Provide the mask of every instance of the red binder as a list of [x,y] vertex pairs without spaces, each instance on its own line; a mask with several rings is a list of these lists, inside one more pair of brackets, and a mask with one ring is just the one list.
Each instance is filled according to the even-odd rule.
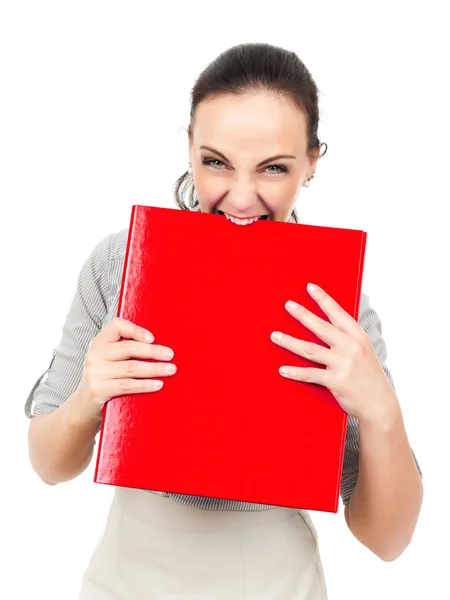
[[287,312],[284,303],[292,298],[323,318],[328,319],[305,290],[309,281],[323,287],[353,318],[358,318],[366,240],[364,231],[261,220],[247,226],[238,226],[219,215],[155,207],[133,206],[126,250],[118,315],[146,328],[155,335],[155,343],[173,348],[177,374],[165,378],[161,392],[115,397],[105,404],[94,482],[130,487],[331,512],[337,512],[347,421],[347,415],[326,387],[284,379],[277,371],[282,364],[325,368],[277,346],[269,337],[274,330],[326,345]]

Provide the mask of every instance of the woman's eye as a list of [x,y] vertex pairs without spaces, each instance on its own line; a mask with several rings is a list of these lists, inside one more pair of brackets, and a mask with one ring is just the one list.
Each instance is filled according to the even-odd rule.
[[267,169],[269,173],[269,174],[273,174],[286,173],[288,172],[288,170],[285,166],[281,165],[270,165]]
[[203,164],[211,166],[216,169],[220,169],[225,166],[223,162],[217,159],[210,158],[201,159]]
[[[226,166],[223,162],[218,159],[212,158],[203,158],[202,163],[213,168],[217,170],[222,170],[226,168]],[[265,171],[271,175],[276,175],[288,172],[288,168],[282,165],[271,165],[266,167]]]

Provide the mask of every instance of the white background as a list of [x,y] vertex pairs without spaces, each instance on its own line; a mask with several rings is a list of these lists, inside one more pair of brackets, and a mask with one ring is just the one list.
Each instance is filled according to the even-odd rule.
[[0,83],[1,309],[2,427],[0,439],[1,481],[1,598],[75,599],[81,576],[104,524],[112,490],[92,483],[94,462],[76,481],[54,487],[45,486],[30,468],[27,452],[27,422],[22,407],[35,380],[46,369],[59,338],[81,265],[96,243],[107,234],[127,227],[132,203],[172,206],[171,187],[188,163],[185,128],[188,123],[189,93],[197,75],[217,54],[235,43],[264,40],[296,51],[312,73],[320,89],[322,114],[320,137],[330,145],[310,188],[301,191],[298,207],[302,222],[367,230],[368,240],[363,289],[381,318],[390,367],[402,405],[410,439],[424,472],[425,502],[413,543],[400,559],[390,564],[381,562],[355,540],[345,526],[342,508],[338,515],[313,514],[320,535],[323,560],[331,599],[362,600],[410,598],[449,598],[448,579],[449,498],[448,391],[449,355],[448,283],[449,239],[448,136],[448,32],[442,2],[247,2],[59,2],[3,1],[0,11]]

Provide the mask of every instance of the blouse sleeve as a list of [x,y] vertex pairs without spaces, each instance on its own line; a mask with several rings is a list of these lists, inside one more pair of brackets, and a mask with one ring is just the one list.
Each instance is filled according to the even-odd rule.
[[[347,429],[344,458],[343,468],[340,493],[344,505],[348,504],[352,493],[357,481],[358,475],[359,451],[359,423],[357,419],[349,415]],[[381,365],[387,378],[395,390],[394,382],[389,369],[386,364],[386,360],[387,354],[386,345],[382,336],[382,326],[377,313],[371,306],[368,296],[362,292],[361,297],[358,321],[361,328],[368,334],[370,338]],[[413,451],[411,450],[413,454],[420,476],[422,476],[421,470]]]
[[109,277],[108,277],[111,236],[107,236],[97,244],[83,264],[77,280],[76,290],[64,323],[59,344],[54,351],[49,367],[39,378],[34,385],[25,404],[25,414],[30,418],[46,412],[54,411],[75,391],[80,381],[84,365],[84,358],[91,341],[101,330],[108,309],[109,293]]

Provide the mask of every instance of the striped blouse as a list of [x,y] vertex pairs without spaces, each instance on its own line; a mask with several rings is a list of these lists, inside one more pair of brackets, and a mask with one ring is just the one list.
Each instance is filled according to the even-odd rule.
[[[25,411],[29,418],[57,409],[76,389],[81,378],[84,364],[84,358],[91,340],[98,334],[102,327],[116,316],[121,285],[122,272],[127,240],[128,228],[107,236],[98,243],[84,262],[78,277],[75,293],[68,311],[59,343],[54,351],[49,367],[39,378],[34,385],[26,402]],[[347,430],[340,494],[344,504],[348,504],[358,476],[359,430],[357,419],[349,416]],[[394,387],[390,372],[385,363],[386,357],[386,348],[378,315],[370,305],[367,295],[362,292],[358,321],[361,328],[369,335],[379,360],[390,383]],[[258,511],[274,508],[270,505],[252,503],[147,490],[153,493],[170,497],[174,500],[194,507],[218,510]],[[419,472],[420,468],[416,461]]]

